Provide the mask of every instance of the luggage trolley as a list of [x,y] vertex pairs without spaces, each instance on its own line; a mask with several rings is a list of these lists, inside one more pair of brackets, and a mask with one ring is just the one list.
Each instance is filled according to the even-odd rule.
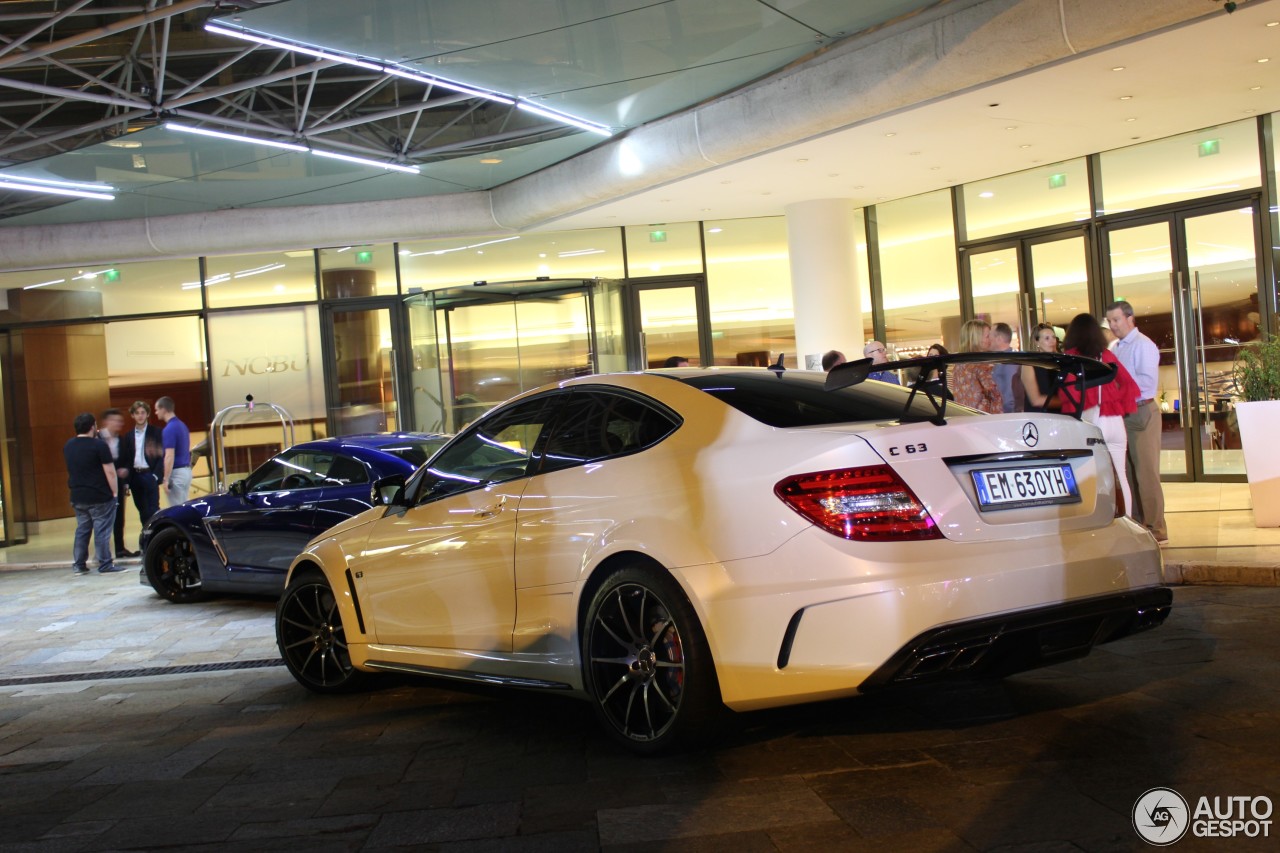
[[225,436],[228,416],[238,412],[247,412],[250,418],[239,421],[253,419],[259,410],[265,413],[267,409],[279,419],[282,429],[282,450],[286,449],[294,444],[294,424],[290,412],[275,403],[255,403],[253,395],[248,394],[245,403],[228,406],[217,412],[210,425],[209,434],[209,461],[214,491],[220,492],[225,490],[227,485],[224,481],[226,469],[226,451]]

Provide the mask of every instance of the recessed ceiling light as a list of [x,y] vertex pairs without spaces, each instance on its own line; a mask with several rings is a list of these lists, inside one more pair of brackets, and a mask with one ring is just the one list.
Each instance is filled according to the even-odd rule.
[[918,156],[923,152],[917,151],[911,151],[913,152],[909,152],[909,156]]
[[772,195],[772,191],[762,191],[761,194],[763,196],[767,196]]
[[853,188],[856,190],[860,190],[864,189],[864,185],[855,185]]
[[1022,149],[1028,149],[1033,146],[1029,144],[1023,144],[1019,146]]
[[827,176],[830,178],[834,178],[839,177],[840,173],[829,173]]
[[1111,68],[1112,72],[1117,72],[1125,70],[1125,66],[1116,66]]
[[720,227],[715,227],[708,229],[708,233],[716,234],[717,233],[721,233],[723,229]]
[[1265,58],[1259,58],[1256,62],[1260,64],[1269,62],[1269,58],[1263,57]]
[[794,161],[799,164],[803,164],[809,162],[808,158],[799,158]]
[[1273,27],[1280,26],[1280,21],[1271,21],[1266,24],[1267,27]]
[[887,132],[889,133],[885,133],[885,137],[887,138],[891,138],[896,136],[896,132]]
[[935,171],[940,170],[941,167],[935,166],[931,167],[930,166],[930,170]]
[[1253,109],[1245,109],[1243,114],[1253,114],[1257,111]]
[[722,185],[728,185],[732,183],[732,181],[730,180],[723,180],[719,183]]
[[1122,101],[1127,101],[1132,99],[1133,95],[1126,95],[1118,97],[1120,98],[1118,99]]
[[711,212],[713,208],[703,208],[702,207],[701,212]]
[[991,191],[986,191],[979,193],[979,198],[993,198],[995,194]]
[[483,164],[498,164],[504,161],[500,158],[496,158],[490,157],[480,159],[479,162]]
[[1006,126],[1004,129],[1007,131],[1013,131],[1018,129],[1017,126]]
[[1257,91],[1261,89],[1263,87],[1259,86],[1252,86],[1251,88],[1250,86],[1250,91]]

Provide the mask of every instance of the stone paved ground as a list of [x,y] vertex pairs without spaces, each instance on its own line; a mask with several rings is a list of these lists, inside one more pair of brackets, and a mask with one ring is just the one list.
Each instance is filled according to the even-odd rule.
[[[736,717],[718,743],[693,754],[641,760],[620,752],[599,734],[586,705],[561,697],[481,690],[458,691],[427,682],[400,681],[368,694],[337,698],[308,695],[279,667],[59,682],[49,676],[273,657],[270,601],[230,598],[182,608],[158,600],[130,574],[66,579],[61,571],[0,571],[0,851],[219,850],[663,851],[1114,851],[1147,849],[1130,826],[1131,805],[1148,788],[1167,785],[1187,796],[1265,795],[1280,803],[1280,588],[1192,587],[1175,590],[1175,613],[1165,628],[1100,649],[1090,658],[994,683],[907,691]],[[1275,831],[1267,841],[1183,838],[1172,850],[1275,850]]]

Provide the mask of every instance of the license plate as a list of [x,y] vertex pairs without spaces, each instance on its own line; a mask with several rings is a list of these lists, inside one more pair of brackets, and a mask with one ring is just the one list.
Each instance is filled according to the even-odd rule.
[[985,511],[1020,507],[1077,502],[1081,500],[1072,468],[1069,464],[971,471],[981,509]]

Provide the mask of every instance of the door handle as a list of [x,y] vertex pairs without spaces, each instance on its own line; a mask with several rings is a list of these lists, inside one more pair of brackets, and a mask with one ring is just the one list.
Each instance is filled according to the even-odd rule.
[[499,498],[496,502],[476,509],[474,513],[474,518],[488,518],[496,515],[505,509],[506,499],[505,495]]
[[312,510],[316,509],[317,504],[313,503],[305,503],[299,505],[297,509],[304,510]]

